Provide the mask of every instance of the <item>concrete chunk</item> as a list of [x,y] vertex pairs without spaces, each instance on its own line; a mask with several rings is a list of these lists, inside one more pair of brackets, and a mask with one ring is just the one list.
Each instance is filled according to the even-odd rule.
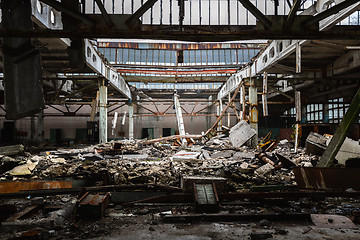
[[229,136],[231,142],[234,147],[240,147],[253,137],[256,133],[256,131],[250,127],[250,126],[246,121],[242,120],[240,122],[233,127],[231,128]]
[[6,146],[0,147],[0,155],[4,155],[9,156],[15,155],[23,152],[24,150],[24,146],[21,144],[16,145]]
[[261,176],[264,176],[270,173],[271,173],[271,172],[274,168],[274,166],[269,163],[266,164],[255,170],[256,173]]

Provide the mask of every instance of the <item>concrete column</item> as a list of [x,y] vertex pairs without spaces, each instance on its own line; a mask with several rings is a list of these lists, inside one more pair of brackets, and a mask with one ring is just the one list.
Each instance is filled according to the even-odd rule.
[[[218,103],[217,113],[217,117],[219,117],[221,114],[223,110],[222,103],[222,99],[220,99]],[[222,119],[221,119],[218,125],[217,130],[217,131],[221,131],[222,129]]]
[[36,140],[36,130],[35,121],[35,117],[33,114],[31,117],[31,129],[30,138],[31,142],[35,142]]
[[245,96],[245,87],[243,83],[240,89],[240,102],[241,106],[240,117],[242,120],[246,120],[245,114],[246,110],[245,112],[246,105]]
[[[175,92],[174,97],[174,102],[176,114],[178,127],[179,133],[179,135],[184,135],[186,134],[184,124],[182,113],[182,111],[179,100],[179,97]],[[182,146],[185,147],[186,147],[187,143],[187,140],[184,138],[182,138],[181,141]]]
[[[207,114],[211,115],[210,114],[212,113],[212,101],[213,97],[211,96],[210,95],[208,99],[208,103]],[[211,126],[211,116],[208,116],[206,118],[206,129],[209,129]]]
[[[228,127],[230,128],[231,122],[231,118],[230,120],[231,114],[230,116],[230,112],[228,109],[228,113],[227,126]],[[231,96],[229,92],[228,97],[228,102],[232,101],[231,100]]]
[[38,114],[38,124],[37,139],[39,143],[40,141],[40,143],[44,141],[44,110],[41,110]]
[[107,86],[103,86],[105,85],[101,86],[100,86],[99,90],[100,94],[99,111],[99,141],[100,143],[104,143],[107,142]]
[[256,129],[256,135],[253,137],[252,142],[252,147],[256,147],[258,142],[258,118],[257,93],[257,89],[255,83],[255,79],[251,78],[250,79],[249,95],[250,107],[250,125],[255,131]]
[[134,138],[134,119],[133,115],[134,111],[134,105],[132,102],[129,107],[129,140],[133,140]]

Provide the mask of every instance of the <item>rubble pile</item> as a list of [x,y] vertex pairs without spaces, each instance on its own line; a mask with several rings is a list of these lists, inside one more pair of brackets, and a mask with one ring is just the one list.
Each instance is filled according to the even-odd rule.
[[[182,148],[166,143],[156,143],[149,145],[141,145],[142,141],[134,140],[115,141],[76,149],[59,149],[55,151],[42,152],[35,156],[23,151],[11,156],[1,156],[0,171],[0,181],[19,180],[80,179],[85,180],[87,185],[132,184],[146,184],[151,183],[178,186],[180,177],[185,176],[223,177],[228,179],[229,189],[234,191],[256,185],[269,184],[277,184],[294,185],[294,177],[291,171],[291,166],[311,166],[318,160],[318,156],[308,155],[301,149],[296,154],[287,146],[281,145],[271,152],[260,153],[266,161],[259,159],[259,151],[246,146],[234,147],[229,137],[219,136],[204,143],[200,142],[186,148]],[[293,164],[282,164],[278,158],[279,153]]]

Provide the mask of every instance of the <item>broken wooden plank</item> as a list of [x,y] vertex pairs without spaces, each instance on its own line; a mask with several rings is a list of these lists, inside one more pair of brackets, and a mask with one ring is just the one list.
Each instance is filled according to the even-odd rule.
[[20,219],[24,219],[31,216],[32,215],[36,213],[39,209],[39,205],[32,205],[27,207],[21,211],[17,213],[16,213],[12,216],[5,220],[7,222],[11,222]]
[[171,135],[173,136],[161,137],[163,138],[152,139],[141,142],[141,144],[145,145],[163,141],[175,140],[183,138],[189,138],[198,139],[203,137],[203,135]]

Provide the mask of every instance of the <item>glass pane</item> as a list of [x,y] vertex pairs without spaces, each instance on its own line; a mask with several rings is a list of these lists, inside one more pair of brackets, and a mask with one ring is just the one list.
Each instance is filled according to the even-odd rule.
[[117,51],[117,63],[122,64],[123,62],[122,57],[123,59],[123,49],[122,48],[118,48]]

